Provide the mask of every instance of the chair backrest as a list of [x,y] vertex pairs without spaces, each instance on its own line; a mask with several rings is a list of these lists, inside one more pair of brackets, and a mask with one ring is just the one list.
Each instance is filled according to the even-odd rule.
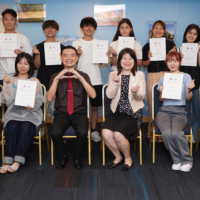
[[41,83],[42,89],[44,100],[44,102],[41,107],[43,114],[43,120],[45,123],[46,117],[46,87],[42,84]]
[[87,108],[87,117],[89,120],[90,116],[90,101],[89,94],[85,93],[87,94],[84,96],[86,96]]
[[[3,123],[4,113],[5,109],[5,105],[3,104],[2,103],[1,110],[2,114],[1,115],[1,120]],[[0,83],[0,92],[2,92],[3,88],[3,87]]]
[[157,89],[158,83],[157,83],[153,85],[152,90],[152,119],[153,121],[156,116],[158,112],[160,107],[162,107],[162,103],[164,102],[161,102],[159,98],[160,94],[160,93]]
[[105,117],[106,117],[110,110],[111,99],[108,98],[106,94],[106,91],[108,84],[106,84],[103,86],[102,93],[102,98],[103,112],[103,121],[105,121]]

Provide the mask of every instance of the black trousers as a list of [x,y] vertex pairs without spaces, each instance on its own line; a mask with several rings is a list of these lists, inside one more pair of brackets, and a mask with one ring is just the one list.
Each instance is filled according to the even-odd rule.
[[74,159],[79,159],[81,158],[84,146],[87,140],[88,132],[88,123],[87,112],[86,110],[82,110],[77,112],[75,112],[71,115],[70,115],[66,112],[55,110],[54,113],[54,118],[51,135],[52,138],[56,149],[57,149],[60,158],[61,158],[66,155],[66,145],[62,137],[67,129],[71,126],[75,129],[77,137],[76,140],[74,150]]

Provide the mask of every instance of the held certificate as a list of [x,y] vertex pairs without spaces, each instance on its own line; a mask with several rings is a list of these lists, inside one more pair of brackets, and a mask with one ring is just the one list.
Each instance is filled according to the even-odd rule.
[[106,40],[94,40],[92,43],[92,63],[108,63],[108,58],[106,54],[108,50],[108,41]]
[[14,52],[15,49],[17,49],[17,34],[5,34],[1,33],[0,36],[0,57],[15,57],[17,56]]
[[198,43],[183,43],[182,46],[182,53],[184,56],[182,60],[182,61],[181,65],[184,66],[195,66],[196,68],[197,64],[197,59],[198,47]]
[[118,55],[120,51],[125,48],[129,48],[134,49],[134,37],[123,37],[119,36],[118,39]]
[[162,98],[169,99],[180,100],[181,98],[182,89],[183,79],[183,74],[179,74],[165,73],[164,78],[163,86],[164,88],[162,94]]
[[152,52],[152,56],[154,56],[150,58],[150,61],[164,61],[166,57],[166,39],[164,38],[153,38],[149,39],[150,51]]
[[15,101],[15,105],[27,107],[27,106],[31,106],[32,108],[34,107],[35,99],[36,89],[37,83],[36,81],[32,81],[18,80],[17,90],[16,95]]
[[61,65],[60,54],[61,53],[60,44],[59,42],[54,42],[50,43],[44,43],[45,59],[45,64],[48,65]]

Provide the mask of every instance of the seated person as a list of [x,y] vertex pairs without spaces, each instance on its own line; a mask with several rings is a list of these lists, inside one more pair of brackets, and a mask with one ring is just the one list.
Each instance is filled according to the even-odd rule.
[[59,73],[53,74],[50,81],[50,87],[49,91],[47,95],[47,100],[51,102],[55,98],[55,105],[54,118],[51,135],[56,149],[57,149],[58,153],[60,159],[57,165],[57,169],[62,169],[66,164],[68,160],[66,154],[65,145],[64,141],[62,137],[65,131],[71,126],[75,129],[77,136],[75,146],[74,157],[73,159],[75,168],[81,168],[82,166],[81,159],[84,145],[86,141],[88,134],[88,128],[87,107],[86,103],[85,98],[87,92],[91,98],[96,98],[96,93],[91,84],[89,76],[87,74],[77,70],[75,70],[75,65],[78,60],[77,51],[73,46],[66,46],[61,53],[61,60],[63,64],[64,69]]
[[163,141],[167,150],[170,152],[171,157],[173,161],[172,170],[179,170],[184,172],[188,172],[191,170],[192,166],[193,159],[189,152],[188,144],[183,130],[187,124],[187,112],[185,111],[186,99],[189,100],[192,98],[193,94],[191,90],[195,87],[194,80],[191,80],[191,76],[187,73],[181,72],[179,70],[181,63],[181,57],[179,53],[175,51],[172,51],[167,54],[165,62],[168,68],[172,74],[183,74],[183,78],[181,98],[180,100],[168,99],[162,99],[162,92],[164,89],[163,84],[164,76],[159,79],[158,89],[160,93],[160,99],[163,103],[163,106],[159,110],[156,117],[156,123],[161,132]]
[[[133,162],[130,153],[130,146],[129,141],[135,140],[137,137],[137,133],[142,121],[142,112],[141,110],[144,106],[143,100],[145,97],[145,91],[146,87],[145,76],[143,72],[137,70],[137,60],[135,52],[129,48],[124,48],[119,54],[117,64],[117,71],[110,73],[108,82],[108,86],[106,92],[107,97],[112,100],[110,107],[111,108],[109,113],[107,116],[103,126],[102,134],[106,145],[111,151],[115,155],[115,160],[107,166],[110,169],[114,168],[120,164],[124,164],[121,170],[125,171],[131,169]],[[120,152],[121,151],[124,156],[124,159]]]
[[[33,141],[36,131],[36,127],[42,123],[43,114],[41,108],[40,108],[44,100],[41,85],[38,79],[33,77],[34,71],[34,66],[32,57],[27,53],[22,52],[16,57],[15,66],[15,75],[9,78],[7,74],[4,75],[4,83],[3,90],[0,94],[0,104],[5,103],[7,107],[3,120],[4,124],[4,134],[6,138],[5,154],[4,161],[4,165],[0,169],[0,173],[13,172],[17,171],[19,167],[25,163],[25,155],[28,149]],[[29,106],[25,107],[15,105],[15,101],[18,82],[18,80],[35,81],[37,82],[36,90],[35,103],[33,108]]]

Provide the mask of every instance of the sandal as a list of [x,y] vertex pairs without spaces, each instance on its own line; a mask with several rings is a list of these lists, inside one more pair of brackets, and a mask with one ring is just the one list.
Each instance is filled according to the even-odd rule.
[[[0,173],[3,174],[7,173],[9,167],[1,166],[0,168]],[[1,170],[2,168],[4,171]]]
[[16,172],[19,168],[18,169],[13,166],[9,166],[11,167],[8,167],[7,171],[11,173],[12,173]]

